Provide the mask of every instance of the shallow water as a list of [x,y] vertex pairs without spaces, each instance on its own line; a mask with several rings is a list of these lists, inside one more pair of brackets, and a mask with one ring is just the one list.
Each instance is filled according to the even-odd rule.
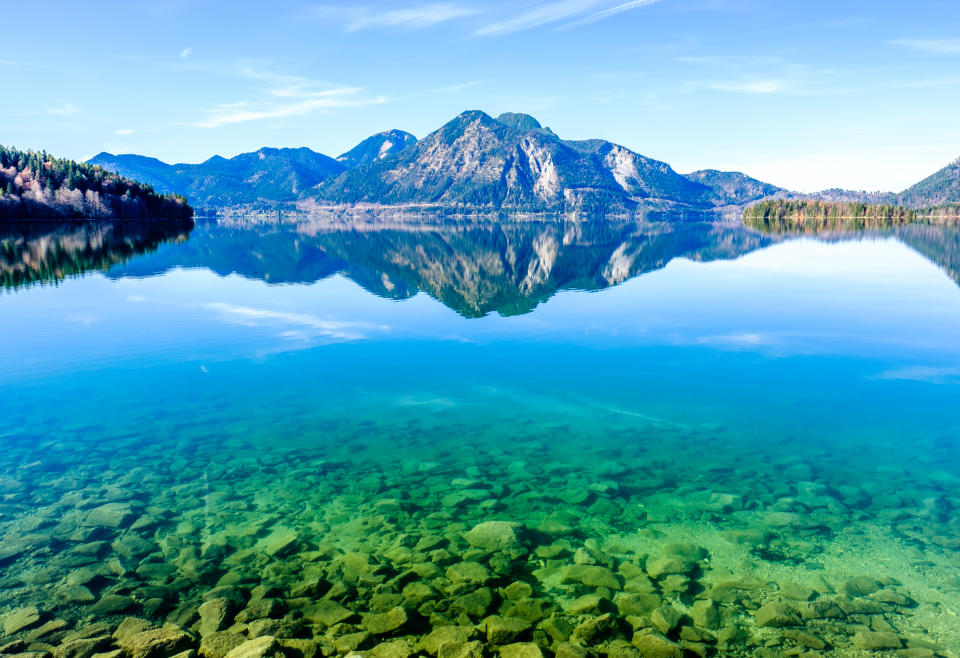
[[[907,655],[960,655],[960,342],[957,232],[926,227],[882,235],[776,236],[704,224],[373,225],[359,221],[344,224],[205,224],[158,239],[102,224],[60,226],[15,247],[4,233],[0,399],[0,614],[16,650],[83,658],[119,647],[131,657],[152,658],[191,649],[220,658],[237,643],[260,635],[280,638],[257,655],[441,656],[609,655],[861,655],[900,648]],[[187,635],[155,647],[144,634],[113,634],[125,617],[176,624]]]

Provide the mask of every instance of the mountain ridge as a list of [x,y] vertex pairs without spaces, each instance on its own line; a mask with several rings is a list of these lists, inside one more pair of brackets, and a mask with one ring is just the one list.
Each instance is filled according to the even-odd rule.
[[903,205],[918,208],[960,202],[960,158],[902,192],[860,192],[835,188],[811,194],[796,193],[738,172],[702,169],[686,174],[677,173],[670,165],[604,139],[565,140],[528,113],[506,112],[495,118],[479,110],[465,111],[421,139],[396,128],[372,135],[335,158],[305,147],[287,148],[265,147],[229,158],[216,155],[199,164],[169,164],[146,155],[101,153],[87,162],[147,184],[161,192],[184,194],[194,205],[218,212],[230,208],[276,208],[303,202],[325,205],[372,205],[449,208],[476,211],[523,211],[546,212],[589,211],[628,213],[641,209],[710,211],[740,207],[769,198],[799,198]]

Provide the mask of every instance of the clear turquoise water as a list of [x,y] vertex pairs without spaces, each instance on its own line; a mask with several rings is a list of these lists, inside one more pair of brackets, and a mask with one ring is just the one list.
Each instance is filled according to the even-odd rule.
[[[123,616],[90,612],[89,603],[55,603],[58,584],[77,563],[59,560],[73,549],[63,521],[112,500],[134,500],[133,512],[165,519],[136,532],[162,548],[175,535],[186,546],[217,536],[267,535],[272,527],[297,528],[302,544],[275,569],[284,579],[303,568],[297,557],[326,544],[382,557],[400,538],[429,532],[454,535],[484,520],[510,520],[534,529],[559,514],[572,527],[567,555],[542,564],[558,569],[590,537],[618,564],[655,559],[673,542],[690,542],[710,553],[688,593],[657,590],[663,601],[684,611],[731,578],[754,578],[763,585],[745,601],[719,602],[723,623],[742,631],[726,645],[681,637],[682,624],[666,633],[668,641],[730,653],[785,652],[798,644],[780,628],[760,625],[755,609],[781,598],[786,580],[811,587],[819,601],[842,595],[849,579],[866,575],[913,603],[796,624],[828,642],[822,652],[858,656],[867,633],[893,632],[901,646],[960,656],[960,523],[960,286],[950,276],[955,234],[930,228],[918,235],[760,236],[738,228],[656,226],[595,233],[570,225],[417,229],[255,225],[199,225],[187,240],[54,284],[20,286],[0,295],[0,442],[8,452],[0,476],[6,491],[0,513],[8,588],[0,589],[0,609],[31,605],[74,626]],[[134,575],[89,588],[95,599],[116,591],[145,605]],[[231,568],[228,560],[175,594],[181,602],[200,596]],[[458,477],[476,480],[483,496],[453,505],[443,502]],[[557,604],[582,593],[527,577]],[[208,497],[200,523],[195,502],[213,492],[240,505],[211,511]],[[357,591],[341,602],[361,613],[376,608]],[[387,523],[380,518],[392,498],[410,507]],[[129,561],[177,562],[167,548]],[[172,604],[138,614],[161,620]],[[103,536],[113,542],[133,532],[119,527]],[[717,495],[734,497],[736,504],[716,506]],[[649,622],[619,622],[643,633]]]

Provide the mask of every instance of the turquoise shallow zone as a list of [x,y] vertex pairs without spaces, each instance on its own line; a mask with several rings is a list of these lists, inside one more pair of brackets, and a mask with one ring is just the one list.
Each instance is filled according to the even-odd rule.
[[[729,655],[960,656],[960,303],[956,233],[942,228],[869,235],[763,236],[735,227],[666,224],[598,230],[578,223],[423,227],[223,222],[106,262],[90,256],[119,252],[108,225],[53,227],[19,251],[5,247],[9,272],[38,271],[46,258],[67,274],[10,286],[0,296],[0,447],[0,653],[58,658],[157,658],[191,651],[208,658],[431,655],[438,658]],[[66,269],[83,258],[106,266]]]

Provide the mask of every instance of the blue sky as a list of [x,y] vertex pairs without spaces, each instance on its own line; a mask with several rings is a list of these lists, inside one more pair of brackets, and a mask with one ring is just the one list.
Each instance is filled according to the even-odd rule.
[[0,143],[85,159],[101,151],[147,154],[171,162],[198,162],[216,153],[227,157],[263,146],[307,146],[335,157],[374,132],[397,127],[422,137],[465,109],[529,112],[565,138],[602,137],[667,162],[680,172],[709,167],[740,170],[776,184],[807,192],[831,186],[898,191],[960,156],[960,5],[949,1],[882,2],[731,0],[572,0],[281,2],[181,0],[67,2],[51,0],[39,11],[25,2],[5,6],[0,71],[7,100],[0,109]]

